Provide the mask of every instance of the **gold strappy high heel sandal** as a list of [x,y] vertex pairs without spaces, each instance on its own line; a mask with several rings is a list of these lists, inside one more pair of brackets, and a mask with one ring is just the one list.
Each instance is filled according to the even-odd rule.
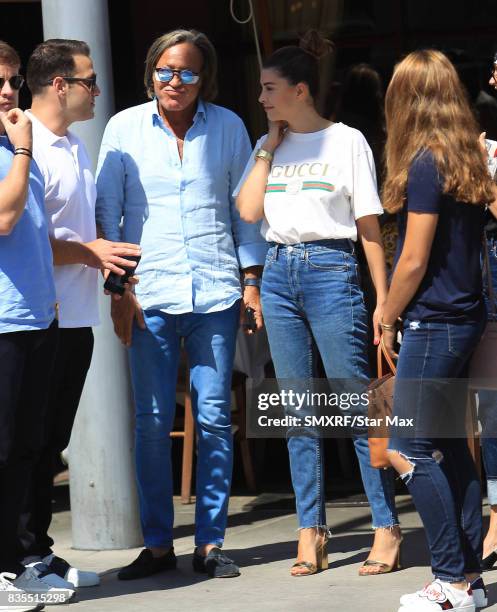
[[[391,565],[382,562],[371,560],[366,560],[359,570],[359,575],[364,576],[368,576],[389,573],[402,569],[401,562],[401,554],[399,548],[395,562]],[[361,572],[362,567],[370,567],[373,566],[378,568],[377,571],[367,572]]]
[[[390,573],[402,569],[401,560],[401,549],[403,538],[401,538],[399,542],[399,546],[395,560],[393,564],[389,564],[382,562],[370,559],[366,560],[360,568],[358,572],[360,576],[367,576],[383,574]],[[374,567],[376,571],[360,571],[365,567]]]
[[[303,561],[297,562],[291,567],[291,576],[307,576],[315,574],[320,570],[328,569],[328,560],[327,545],[329,537],[327,530],[318,530],[318,534],[322,533],[322,537],[316,543],[316,564],[308,561]],[[305,571],[299,571],[301,567]]]

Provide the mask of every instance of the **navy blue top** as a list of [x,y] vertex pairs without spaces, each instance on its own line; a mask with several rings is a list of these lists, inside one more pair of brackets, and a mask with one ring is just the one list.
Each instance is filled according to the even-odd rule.
[[482,279],[480,257],[484,216],[484,207],[457,201],[454,197],[443,193],[443,179],[439,174],[433,155],[428,150],[417,156],[409,168],[406,204],[398,215],[399,235],[396,258],[397,262],[403,247],[406,231],[408,212],[432,213],[439,215],[437,226],[425,275],[415,295],[406,308],[403,317],[412,321],[423,320],[460,322],[478,319],[484,316],[484,306],[482,296]]

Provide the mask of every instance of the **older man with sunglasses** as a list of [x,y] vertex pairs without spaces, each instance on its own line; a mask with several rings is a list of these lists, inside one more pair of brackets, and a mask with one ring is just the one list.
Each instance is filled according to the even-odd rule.
[[[152,101],[123,111],[111,119],[104,134],[97,173],[97,217],[107,239],[140,242],[143,250],[136,295],[128,290],[122,300],[112,302],[115,331],[129,350],[136,411],[136,463],[142,527],[146,547],[135,561],[118,573],[121,580],[139,578],[177,566],[173,546],[173,493],[170,434],[176,405],[175,394],[181,339],[184,343],[190,369],[193,414],[197,425],[198,445],[194,569],[215,578],[237,576],[240,568],[221,551],[226,527],[233,454],[230,414],[232,370],[240,311],[244,317],[247,306],[254,308],[258,328],[262,326],[258,284],[267,249],[257,227],[242,222],[231,195],[252,149],[243,123],[233,112],[211,103],[216,94],[216,53],[206,35],[192,30],[178,30],[161,36],[151,45],[146,60],[145,87]],[[240,287],[240,268],[244,286]]]

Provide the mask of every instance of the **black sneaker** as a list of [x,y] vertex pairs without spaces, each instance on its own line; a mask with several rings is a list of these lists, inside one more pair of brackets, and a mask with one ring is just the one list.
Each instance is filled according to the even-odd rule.
[[138,557],[130,564],[122,568],[118,573],[118,579],[123,580],[130,580],[147,577],[165,570],[175,569],[177,562],[173,546],[164,556],[154,558],[151,551],[147,549],[142,550]]
[[203,573],[207,573],[212,578],[222,578],[235,577],[240,575],[240,570],[238,566],[222,552],[221,548],[213,547],[206,556],[199,555],[195,549],[193,557],[193,569],[198,572]]

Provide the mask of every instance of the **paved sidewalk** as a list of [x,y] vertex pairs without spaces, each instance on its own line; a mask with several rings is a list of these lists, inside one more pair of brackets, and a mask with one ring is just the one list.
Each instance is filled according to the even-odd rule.
[[[56,541],[55,552],[82,569],[90,569],[101,573],[101,585],[95,588],[79,589],[77,599],[68,606],[49,606],[46,610],[74,612],[186,612],[192,610],[224,612],[275,611],[306,612],[310,610],[328,609],[346,612],[366,609],[370,612],[397,612],[399,598],[402,594],[420,588],[430,576],[425,538],[418,518],[408,496],[397,496],[404,536],[403,553],[405,570],[388,575],[360,578],[357,573],[358,566],[366,557],[371,541],[368,507],[327,507],[328,520],[334,535],[329,544],[330,570],[308,577],[295,579],[288,574],[296,552],[296,525],[288,496],[263,494],[257,498],[233,497],[230,504],[230,519],[225,549],[242,567],[242,576],[233,579],[209,580],[191,570],[191,555],[193,548],[194,505],[186,506],[176,503],[176,533],[175,548],[178,559],[178,570],[162,573],[147,579],[122,583],[115,578],[117,569],[135,558],[140,549],[112,551],[78,551],[71,549],[70,512],[55,513],[52,531]],[[491,604],[486,610],[497,612],[497,570],[485,574]]]

